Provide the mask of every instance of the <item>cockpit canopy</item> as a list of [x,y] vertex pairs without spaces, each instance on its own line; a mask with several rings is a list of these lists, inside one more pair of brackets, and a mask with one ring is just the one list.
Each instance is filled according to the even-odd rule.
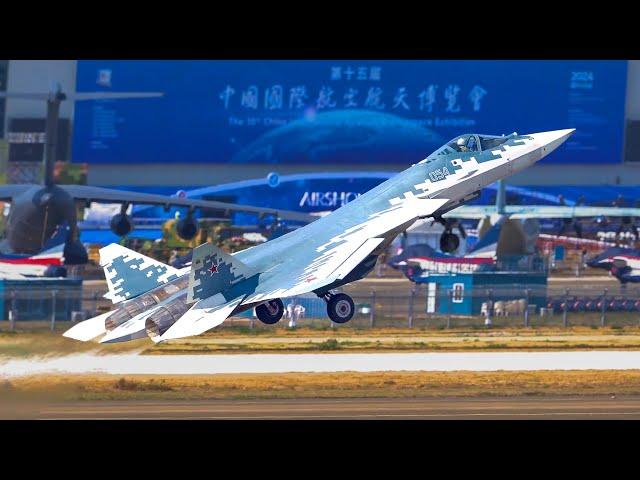
[[492,149],[500,145],[508,140],[509,136],[495,136],[487,135],[465,134],[455,138],[439,149],[436,153],[437,155],[448,154],[456,152],[479,152]]

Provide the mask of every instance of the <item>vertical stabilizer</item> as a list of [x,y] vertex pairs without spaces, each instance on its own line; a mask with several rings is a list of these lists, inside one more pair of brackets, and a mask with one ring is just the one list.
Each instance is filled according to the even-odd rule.
[[180,271],[163,263],[117,244],[111,244],[100,249],[100,264],[103,268],[109,291],[104,297],[116,303],[135,297],[178,278]]
[[495,257],[502,228],[506,218],[505,216],[500,216],[496,222],[479,240],[473,249],[465,256],[469,258],[479,258],[477,257],[490,258]]
[[189,280],[187,303],[192,303],[212,296],[227,290],[237,283],[254,275],[254,271],[238,259],[209,243],[205,243],[193,250],[191,269]]

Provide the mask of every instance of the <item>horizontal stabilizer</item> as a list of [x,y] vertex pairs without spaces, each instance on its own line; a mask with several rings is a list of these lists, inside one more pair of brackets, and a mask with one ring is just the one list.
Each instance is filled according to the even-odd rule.
[[70,338],[81,341],[89,341],[105,333],[106,332],[105,321],[109,316],[115,312],[115,310],[97,316],[79,323],[63,333],[64,337]]
[[100,264],[103,268],[109,291],[104,297],[116,303],[132,298],[178,278],[180,272],[176,269],[146,256],[117,244],[110,244],[100,250]]
[[227,302],[222,295],[218,294],[197,302],[173,325],[160,337],[152,338],[155,341],[164,341],[166,340],[199,335],[223,323],[226,318],[231,314],[244,298],[244,295]]
[[193,250],[188,289],[187,304],[202,300],[227,290],[237,283],[254,275],[253,270],[238,259],[219,248],[209,243],[204,243]]

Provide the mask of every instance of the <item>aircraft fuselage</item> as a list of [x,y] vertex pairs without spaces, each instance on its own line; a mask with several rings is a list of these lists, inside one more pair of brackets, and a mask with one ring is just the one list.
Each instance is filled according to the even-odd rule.
[[7,240],[14,253],[33,254],[41,250],[46,240],[50,238],[57,226],[66,221],[73,234],[77,227],[76,207],[73,198],[63,189],[54,185],[48,186],[35,186],[25,191],[13,199],[7,223]]

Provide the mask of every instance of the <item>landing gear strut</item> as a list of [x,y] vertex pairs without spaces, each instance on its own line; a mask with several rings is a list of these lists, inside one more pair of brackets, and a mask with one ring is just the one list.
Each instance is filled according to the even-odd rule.
[[353,316],[355,312],[355,306],[352,298],[348,295],[341,293],[337,294],[328,293],[323,296],[327,304],[327,313],[330,319],[335,323],[342,324],[348,322]]
[[277,323],[282,317],[284,313],[284,305],[281,299],[275,299],[264,303],[256,307],[255,310],[256,315],[260,321],[266,324],[271,325]]

